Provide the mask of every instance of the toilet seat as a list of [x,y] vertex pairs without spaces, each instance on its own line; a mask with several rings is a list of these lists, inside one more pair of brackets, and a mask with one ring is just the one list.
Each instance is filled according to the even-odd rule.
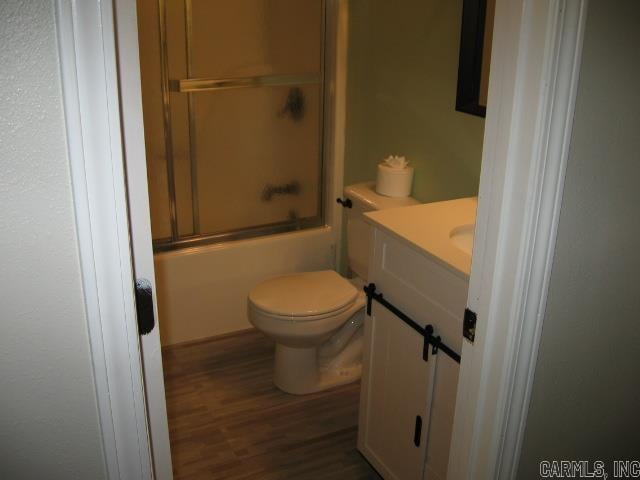
[[292,316],[273,314],[261,310],[252,304],[249,305],[249,309],[255,309],[263,317],[286,322],[290,324],[310,324],[316,321],[327,319],[331,317],[337,317],[350,310],[362,308],[366,303],[366,297],[363,291],[362,295],[359,293],[356,297],[353,302],[347,304],[340,309],[316,315],[300,316]]
[[320,271],[286,275],[267,280],[256,286],[249,294],[249,301],[252,307],[271,317],[282,318],[291,321],[310,321],[317,320],[338,314],[350,308],[358,297],[358,290],[347,280],[332,270]]

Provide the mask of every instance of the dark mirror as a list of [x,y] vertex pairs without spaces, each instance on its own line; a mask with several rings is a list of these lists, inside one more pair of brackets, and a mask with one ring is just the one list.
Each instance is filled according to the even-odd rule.
[[458,76],[456,104],[456,110],[475,115],[484,117],[486,112],[489,72],[491,52],[491,45],[495,4],[495,0],[464,0],[463,7]]

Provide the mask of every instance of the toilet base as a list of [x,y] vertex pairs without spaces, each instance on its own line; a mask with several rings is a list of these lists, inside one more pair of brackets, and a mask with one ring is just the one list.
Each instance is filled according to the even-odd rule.
[[361,362],[351,365],[334,367],[319,365],[318,358],[318,351],[317,347],[307,348],[298,348],[290,347],[276,343],[274,373],[274,384],[281,390],[287,393],[299,395],[308,394],[351,383],[360,379],[362,367]]

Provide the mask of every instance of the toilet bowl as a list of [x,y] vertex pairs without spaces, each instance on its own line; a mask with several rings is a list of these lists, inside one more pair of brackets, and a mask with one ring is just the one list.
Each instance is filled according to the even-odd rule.
[[346,211],[347,250],[350,270],[355,278],[348,280],[331,270],[286,275],[266,280],[252,289],[248,299],[248,318],[253,325],[275,341],[274,383],[283,391],[295,394],[311,393],[358,380],[361,375],[365,296],[362,288],[368,276],[368,261],[371,239],[371,228],[366,221],[365,214],[370,211],[418,204],[412,197],[394,198],[386,197],[375,192],[375,183],[368,182],[345,187],[345,195],[349,201],[341,201]]
[[358,290],[352,283],[331,270],[280,276],[261,283],[250,292],[248,302],[248,315],[251,323],[276,343],[274,375],[274,384],[285,392],[296,394],[307,394],[348,383],[358,379],[361,373],[361,333],[359,329],[363,321],[364,293]]

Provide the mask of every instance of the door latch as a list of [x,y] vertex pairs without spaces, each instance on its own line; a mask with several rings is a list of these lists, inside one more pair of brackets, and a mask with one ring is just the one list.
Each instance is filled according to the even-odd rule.
[[353,205],[351,199],[347,198],[343,200],[342,198],[338,198],[337,197],[336,202],[340,204],[345,208],[352,208]]
[[139,334],[144,335],[150,333],[153,329],[155,325],[153,302],[153,295],[151,282],[148,280],[143,278],[137,280],[135,284],[135,293],[137,317]]
[[473,344],[475,337],[475,331],[477,319],[477,314],[468,308],[466,308],[464,313],[463,324],[463,336]]

